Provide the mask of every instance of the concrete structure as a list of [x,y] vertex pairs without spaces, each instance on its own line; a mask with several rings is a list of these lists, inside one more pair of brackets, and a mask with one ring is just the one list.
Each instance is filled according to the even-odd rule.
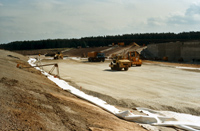
[[147,47],[147,51],[145,52],[148,52],[152,55],[150,56],[158,59],[162,59],[164,57],[168,57],[168,60],[171,61],[180,61],[182,60],[186,62],[200,62],[200,41],[195,41],[191,42],[175,42],[165,43],[149,44]]

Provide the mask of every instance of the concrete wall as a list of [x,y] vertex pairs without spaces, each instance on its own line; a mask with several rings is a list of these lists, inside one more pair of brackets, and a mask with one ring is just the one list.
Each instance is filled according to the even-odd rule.
[[186,62],[190,62],[194,60],[197,61],[199,60],[200,62],[200,41],[196,41],[194,42],[175,42],[165,43],[153,44],[149,44],[147,47],[148,51],[152,53],[156,58],[158,58],[162,59],[164,57],[168,57],[168,60],[171,61],[177,61],[181,59],[181,58]]
[[152,53],[155,57],[158,56],[158,46],[155,44],[151,44],[147,46],[147,50]]
[[181,55],[184,59],[186,61],[192,61],[193,58],[195,61],[200,61],[200,41],[198,42],[190,42],[192,43],[188,42],[185,42],[183,46],[181,48]]

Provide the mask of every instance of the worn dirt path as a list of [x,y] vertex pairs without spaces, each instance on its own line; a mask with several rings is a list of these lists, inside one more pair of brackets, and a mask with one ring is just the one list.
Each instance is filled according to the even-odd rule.
[[[141,107],[145,107],[158,110],[166,110],[179,112],[197,115],[200,115],[200,94],[199,96],[200,90],[200,72],[196,70],[189,71],[175,68],[176,64],[151,63],[151,62],[144,63],[141,67],[132,67],[127,71],[111,71],[109,67],[109,61],[102,63],[90,63],[85,60],[79,60],[81,61],[66,59],[64,60],[43,60],[43,63],[47,63],[58,62],[59,64],[60,76],[67,81],[78,88],[81,87],[86,92],[93,95],[105,100],[109,103],[115,105],[127,108]],[[45,70],[49,71],[51,67],[45,67]]]

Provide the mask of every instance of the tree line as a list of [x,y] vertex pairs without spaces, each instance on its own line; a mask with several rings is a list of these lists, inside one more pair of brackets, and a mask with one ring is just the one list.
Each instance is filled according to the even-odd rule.
[[107,46],[112,44],[113,43],[124,42],[126,46],[132,42],[135,42],[140,45],[144,45],[143,44],[147,45],[151,43],[163,43],[167,42],[184,41],[200,40],[200,32],[183,32],[178,34],[174,33],[148,33],[138,34],[140,33],[134,34],[127,34],[111,36],[99,36],[93,37],[95,36],[90,37],[86,37],[78,39],[49,39],[45,40],[27,41],[17,41],[11,42],[7,44],[0,44],[0,48],[2,49],[11,50],[29,50],[40,49],[59,48],[72,48],[83,47],[81,48],[90,47],[94,47]]

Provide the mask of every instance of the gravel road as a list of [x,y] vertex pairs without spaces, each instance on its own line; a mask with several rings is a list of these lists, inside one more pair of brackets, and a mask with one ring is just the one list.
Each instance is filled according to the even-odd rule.
[[[165,110],[191,114],[200,115],[200,79],[200,72],[196,71],[191,71],[179,69],[174,66],[163,64],[148,63],[144,63],[141,67],[132,67],[127,71],[111,71],[108,65],[109,65],[110,61],[108,61],[97,63],[90,63],[85,60],[76,60],[67,59],[63,60],[43,60],[41,64],[53,63],[57,62],[59,65],[60,75],[62,79],[64,79],[79,88],[80,86],[84,90],[89,90],[92,95],[99,97],[105,100],[109,103],[115,105],[121,106],[126,108],[143,107],[159,110]],[[49,71],[52,67],[44,67],[45,71]]]

